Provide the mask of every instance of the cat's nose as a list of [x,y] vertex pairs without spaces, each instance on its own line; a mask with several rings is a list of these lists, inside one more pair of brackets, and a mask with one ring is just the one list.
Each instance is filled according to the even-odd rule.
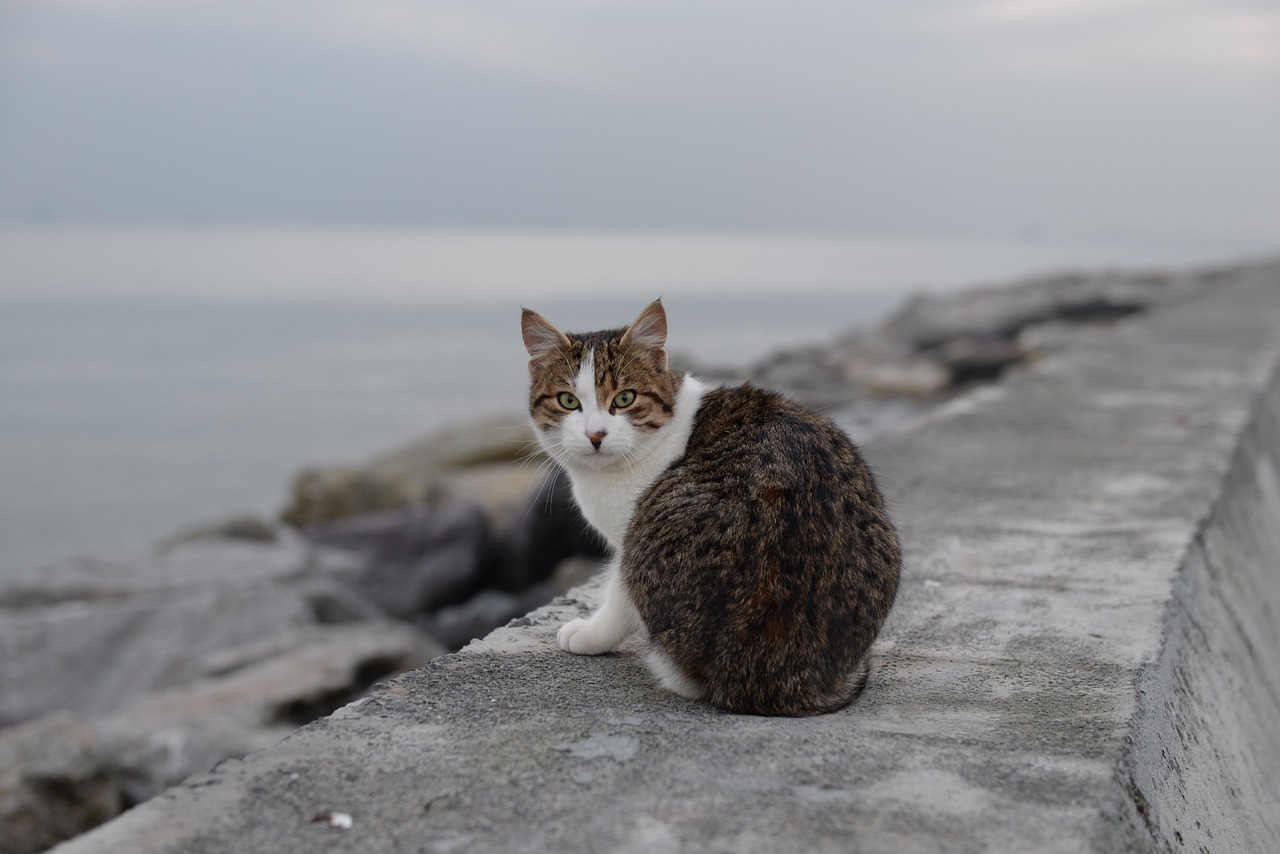
[[603,440],[607,433],[601,430],[600,432],[588,433],[587,436],[594,448],[599,449]]

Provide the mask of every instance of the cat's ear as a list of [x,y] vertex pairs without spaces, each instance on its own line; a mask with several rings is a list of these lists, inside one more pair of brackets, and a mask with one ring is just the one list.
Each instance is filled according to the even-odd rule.
[[660,371],[666,371],[668,367],[668,359],[665,345],[667,334],[666,313],[659,298],[645,308],[624,334],[623,341],[635,345],[650,354],[654,368]]
[[524,344],[531,358],[530,367],[532,371],[533,364],[550,353],[570,345],[568,338],[537,313],[526,308],[522,311],[521,327]]

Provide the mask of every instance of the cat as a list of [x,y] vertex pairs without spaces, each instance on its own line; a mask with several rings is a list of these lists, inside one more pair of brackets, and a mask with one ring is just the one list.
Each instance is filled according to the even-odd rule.
[[639,630],[648,632],[647,666],[666,689],[740,713],[799,716],[829,712],[849,704],[864,688],[870,669],[868,652],[893,603],[898,583],[901,547],[872,474],[851,441],[833,422],[772,392],[753,387],[712,388],[691,375],[671,370],[666,350],[667,320],[661,300],[652,302],[628,328],[565,335],[533,310],[522,310],[522,336],[530,358],[530,413],[540,445],[568,474],[582,515],[607,540],[612,552],[602,606],[588,619],[575,619],[558,630],[557,645],[570,653],[596,655],[613,651]]

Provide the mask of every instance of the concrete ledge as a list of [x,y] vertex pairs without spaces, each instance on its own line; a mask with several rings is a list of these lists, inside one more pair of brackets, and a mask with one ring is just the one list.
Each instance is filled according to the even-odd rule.
[[[1142,823],[1134,827],[1140,840],[1147,833],[1163,849],[1177,851],[1280,851],[1280,376],[1272,373],[1236,446],[1218,497],[1186,552],[1164,620],[1162,648],[1157,662],[1137,682],[1138,711],[1123,768],[1130,796]],[[1273,276],[1268,285],[1275,290],[1280,284]]]
[[[669,695],[652,685],[635,650],[601,658],[570,657],[553,648],[557,625],[591,606],[599,592],[592,585],[418,671],[411,672],[272,748],[199,776],[57,850],[62,852],[367,851],[946,851],[1277,850],[1280,830],[1280,490],[1280,265],[1233,273],[1206,292],[1134,317],[1013,379],[957,401],[942,413],[866,447],[889,493],[909,554],[900,601],[877,647],[878,669],[864,698],[841,713],[801,720],[734,716]],[[346,831],[312,819],[325,809],[351,815]]]

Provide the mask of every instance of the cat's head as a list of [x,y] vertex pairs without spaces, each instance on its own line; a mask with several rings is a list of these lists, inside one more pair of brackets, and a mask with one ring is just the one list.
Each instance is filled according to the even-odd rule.
[[672,418],[681,376],[670,370],[665,345],[667,330],[666,315],[660,301],[654,301],[627,328],[583,334],[563,334],[537,313],[525,308],[522,317],[522,336],[530,357],[530,413],[541,444],[558,462],[571,467],[603,468],[640,459],[657,440],[661,430]]

